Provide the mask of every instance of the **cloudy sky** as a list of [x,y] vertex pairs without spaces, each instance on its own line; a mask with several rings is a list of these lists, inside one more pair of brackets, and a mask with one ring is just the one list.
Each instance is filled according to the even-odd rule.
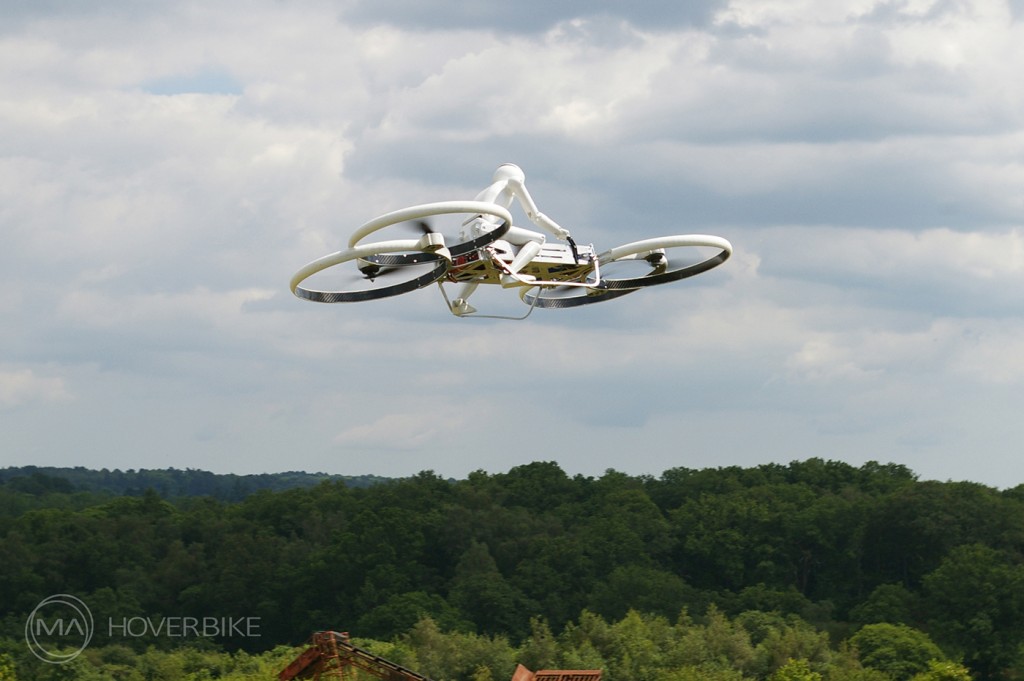
[[[41,1],[6,0],[0,14],[0,463],[119,468],[191,468],[240,473],[298,470],[401,476],[428,470],[455,477],[553,459],[571,474],[599,475],[607,469],[654,476],[669,468],[781,463],[808,458],[904,463],[925,479],[973,480],[1002,488],[1024,483],[1024,45],[1022,0],[711,0],[693,3],[550,0],[476,4],[452,0]],[[376,215],[417,203],[473,198],[501,162],[519,163],[540,209],[597,250],[660,234],[709,233],[729,238],[736,254],[726,265],[693,279],[576,310],[539,310],[523,322],[451,317],[435,287],[376,303],[321,305],[298,300],[286,289],[291,273],[310,260],[343,247],[354,228]],[[493,303],[522,306],[510,290]]]

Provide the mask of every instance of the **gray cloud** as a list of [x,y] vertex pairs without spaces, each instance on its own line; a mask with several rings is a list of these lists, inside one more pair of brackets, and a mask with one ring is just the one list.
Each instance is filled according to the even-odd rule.
[[408,0],[356,0],[341,9],[341,20],[362,23],[384,23],[410,30],[438,30],[481,29],[497,32],[527,33],[545,30],[557,23],[578,18],[621,19],[640,27],[659,30],[708,25],[717,11],[726,3],[721,0],[705,0],[689,3],[629,3],[616,0],[597,2],[582,0],[530,0],[514,3],[483,3],[469,4],[448,0],[426,4]]

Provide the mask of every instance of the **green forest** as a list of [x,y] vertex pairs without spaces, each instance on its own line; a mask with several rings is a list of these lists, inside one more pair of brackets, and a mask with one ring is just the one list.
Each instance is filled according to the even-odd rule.
[[363,487],[386,481],[383,477],[369,475],[349,476],[322,473],[292,472],[269,474],[215,474],[207,471],[188,469],[134,470],[94,470],[81,467],[68,468],[25,466],[0,469],[0,485],[9,483],[9,490],[26,492],[35,496],[49,492],[89,491],[102,494],[138,496],[150,489],[165,498],[193,496],[206,496],[225,501],[238,501],[255,492],[265,490],[274,491],[313,486],[325,481],[340,481],[351,487]]
[[[598,477],[568,476],[556,463],[538,462],[495,474],[476,472],[456,481],[427,472],[403,479],[266,479],[250,493],[198,471],[163,471],[168,486],[136,484],[110,485],[110,472],[8,469],[0,473],[0,681],[36,679],[273,679],[315,630],[348,630],[363,647],[439,681],[508,681],[517,662],[532,668],[603,669],[605,681],[685,681],[700,679],[788,681],[905,681],[1015,679],[1024,675],[1024,486],[1001,490],[973,483],[923,481],[903,465],[871,463],[858,466],[812,458],[787,465],[666,470],[659,476],[632,476],[611,470]],[[69,593],[87,603],[98,625],[87,651],[67,665],[45,664],[28,652],[24,623],[43,598]],[[167,626],[186,618],[256,623],[247,633],[221,626],[221,635],[171,636]]]

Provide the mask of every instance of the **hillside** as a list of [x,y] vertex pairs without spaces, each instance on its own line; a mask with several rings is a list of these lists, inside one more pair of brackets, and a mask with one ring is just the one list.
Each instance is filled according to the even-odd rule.
[[[814,459],[790,464],[696,470],[676,467],[656,477],[607,472],[600,477],[568,476],[554,463],[537,462],[499,474],[473,473],[463,480],[445,480],[430,472],[362,487],[337,478],[277,491],[262,489],[235,501],[179,493],[201,485],[149,490],[139,495],[79,491],[87,473],[74,480],[38,470],[0,485],[0,535],[6,559],[0,563],[0,616],[12,641],[32,608],[49,594],[66,593],[82,598],[102,621],[171,616],[258,618],[259,638],[221,637],[215,642],[228,650],[256,652],[303,641],[312,630],[344,628],[385,641],[410,631],[426,616],[443,631],[505,638],[517,645],[531,636],[538,618],[559,636],[590,615],[613,623],[635,612],[676,622],[682,613],[705,619],[715,613],[749,623],[800,620],[837,648],[868,623],[907,627],[936,643],[944,657],[962,661],[981,678],[1011,678],[1023,671],[1020,653],[1024,635],[1024,500],[1021,488],[1002,491],[971,483],[922,481],[900,465],[869,463],[860,467]],[[137,650],[190,643],[142,636],[127,642]],[[238,479],[211,477],[212,489],[229,489]],[[95,645],[108,645],[117,637],[98,630]]]
[[263,490],[274,491],[311,487],[324,481],[340,481],[351,487],[364,487],[387,480],[381,477],[369,475],[347,476],[322,473],[290,472],[245,475],[219,474],[193,469],[94,470],[81,467],[58,467],[22,466],[0,469],[0,484],[8,484],[13,489],[37,495],[49,492],[87,492],[120,496],[138,496],[151,489],[163,498],[168,499],[195,496],[208,496],[224,501],[238,501],[255,492]]

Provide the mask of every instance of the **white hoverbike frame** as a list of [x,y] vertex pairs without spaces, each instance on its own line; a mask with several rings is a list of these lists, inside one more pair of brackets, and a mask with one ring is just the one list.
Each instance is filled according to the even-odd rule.
[[[451,201],[417,205],[384,214],[360,226],[349,240],[348,248],[316,259],[295,272],[289,287],[298,298],[325,303],[357,302],[391,297],[436,283],[451,312],[457,316],[523,319],[536,308],[559,309],[607,301],[649,286],[676,281],[710,270],[728,260],[733,246],[724,238],[701,234],[666,236],[632,242],[597,254],[592,245],[577,246],[567,231],[539,211],[525,187],[525,177],[518,167],[508,163],[499,167],[492,184],[472,201]],[[451,214],[468,216],[459,235],[450,240],[421,222],[424,232],[421,237],[360,243],[376,232],[396,224]],[[479,314],[466,300],[481,283],[518,289],[521,300],[529,307],[520,317]],[[316,273],[353,262],[362,279],[358,286],[336,290],[316,290],[301,285]],[[514,226],[509,206],[517,200],[532,223],[566,242],[549,244],[541,233]],[[679,253],[712,248],[713,254],[685,260],[679,257]],[[453,300],[445,290],[444,283],[461,284],[460,292]],[[391,284],[378,286],[376,279],[386,274]]]

